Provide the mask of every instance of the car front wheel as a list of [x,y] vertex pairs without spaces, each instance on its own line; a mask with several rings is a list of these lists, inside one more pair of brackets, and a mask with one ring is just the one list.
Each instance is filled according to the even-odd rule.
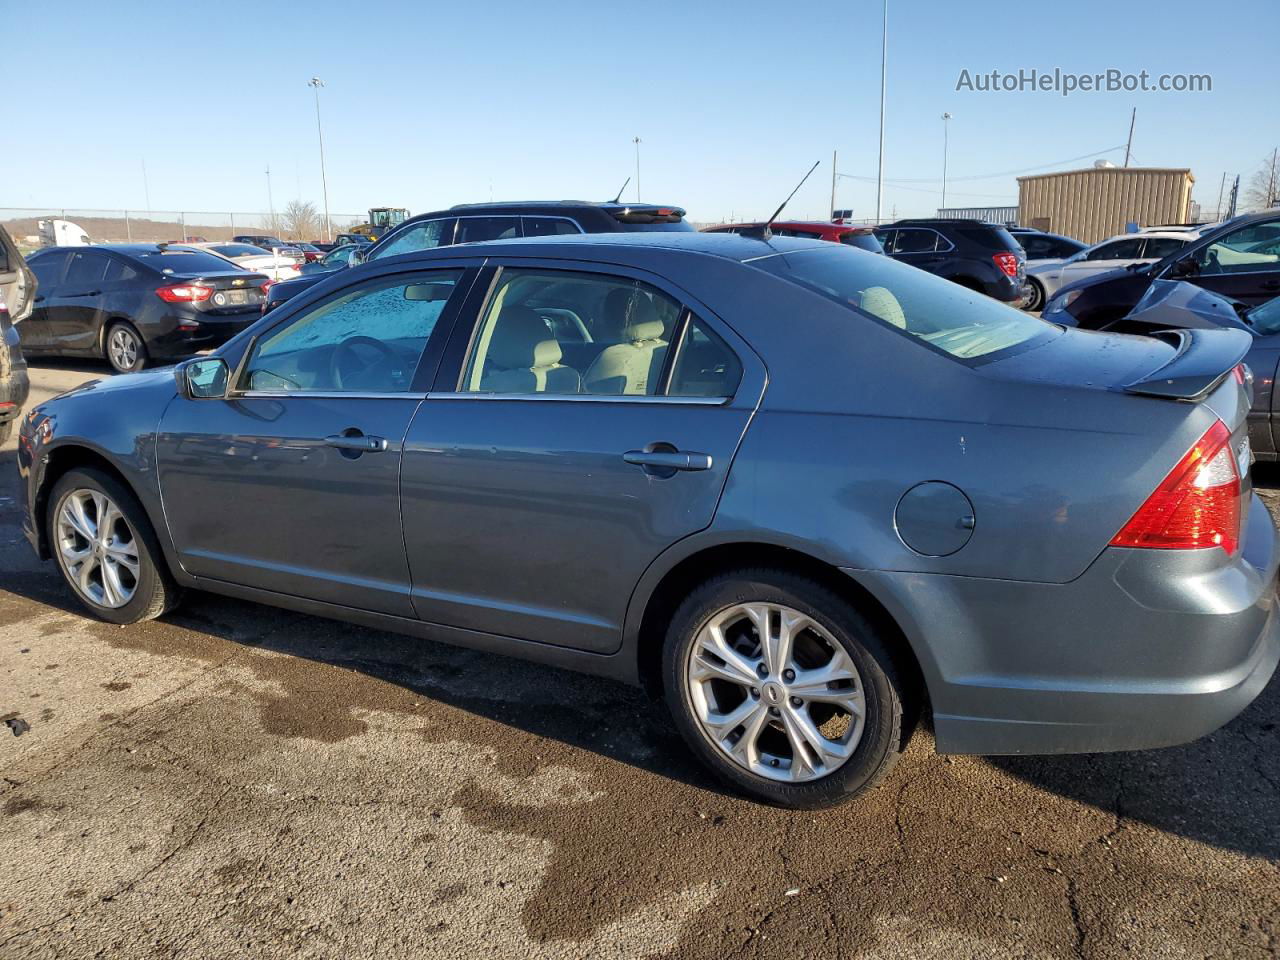
[[129,624],[155,618],[175,606],[180,592],[169,574],[153,529],[139,502],[121,482],[104,472],[88,469],[70,471],[57,481],[49,499],[48,539],[63,576],[79,600],[98,618],[117,624]]
[[1026,301],[1023,306],[1024,310],[1030,312],[1038,311],[1042,310],[1045,300],[1045,293],[1042,284],[1037,280],[1033,278],[1028,278],[1027,285],[1028,292]]
[[664,650],[664,678],[667,703],[685,740],[698,757],[728,784],[759,800],[787,807],[814,808],[833,805],[872,788],[891,768],[902,748],[903,690],[888,647],[879,630],[843,597],[815,582],[786,571],[761,569],[730,572],[710,579],[687,596],[672,619]]

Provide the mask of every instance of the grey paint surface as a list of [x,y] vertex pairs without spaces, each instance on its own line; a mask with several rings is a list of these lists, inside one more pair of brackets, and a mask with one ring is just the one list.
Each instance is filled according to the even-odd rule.
[[[899,331],[751,265],[761,255],[789,258],[830,244],[705,235],[493,243],[483,251],[494,264],[557,260],[658,276],[760,368],[729,405],[705,407],[660,403],[468,400],[440,396],[456,383],[459,358],[445,351],[430,393],[361,405],[405,446],[382,454],[403,473],[397,503],[388,466],[357,473],[313,449],[322,427],[269,404],[178,399],[167,373],[124,379],[47,404],[38,413],[55,423],[51,438],[38,440],[27,495],[38,504],[43,458],[86,441],[139,487],[182,583],[635,681],[639,672],[643,610],[668,570],[711,547],[753,543],[792,550],[850,575],[894,616],[927,681],[941,749],[1007,752],[1116,749],[1204,734],[1243,708],[1271,674],[1280,645],[1272,610],[1277,538],[1269,519],[1251,515],[1247,549],[1234,559],[1212,550],[1178,555],[1109,549],[1106,544],[1216,416],[1243,440],[1247,400],[1230,377],[1202,404],[1126,395],[1122,390],[1174,359],[1174,347],[1149,339],[1049,329],[1026,350],[983,363],[962,363],[924,347]],[[904,545],[892,523],[904,492],[930,479],[962,490],[979,520],[968,544],[947,556],[923,556]],[[389,258],[329,279],[266,319],[280,323],[363,276],[476,260],[476,247]],[[660,439],[711,455],[716,469],[657,480],[620,461],[625,451]],[[200,518],[203,498],[235,493],[259,530],[218,532]],[[1152,607],[1146,592],[1173,589],[1172,608]],[[168,469],[186,486],[159,503]],[[236,361],[252,329],[221,351]],[[1194,637],[1216,636],[1208,662]],[[1064,633],[1080,617],[1084,642]],[[391,507],[405,512],[399,539]]]

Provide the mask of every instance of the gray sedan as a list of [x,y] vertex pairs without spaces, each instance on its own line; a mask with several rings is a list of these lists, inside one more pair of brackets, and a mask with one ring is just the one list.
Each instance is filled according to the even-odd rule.
[[764,801],[806,808],[827,805],[870,788],[888,771],[927,708],[940,752],[1031,753],[1135,749],[1189,741],[1225,724],[1262,691],[1280,658],[1275,598],[1278,534],[1249,483],[1244,331],[1190,330],[1158,339],[1064,330],[887,258],[820,241],[707,234],[641,234],[517,240],[410,253],[334,273],[218,350],[174,368],[106,379],[40,405],[23,422],[19,454],[28,538],[94,615],[123,625],[162,615],[191,587],[645,684],[665,699],[691,751],[732,786]]

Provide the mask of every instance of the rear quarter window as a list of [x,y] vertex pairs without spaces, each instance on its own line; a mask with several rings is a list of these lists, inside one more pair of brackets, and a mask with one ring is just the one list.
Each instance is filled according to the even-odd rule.
[[1021,249],[1019,244],[1009,232],[1003,227],[989,226],[991,227],[965,227],[955,228],[956,233],[970,242],[975,244],[984,250],[995,252],[1007,251],[1016,252]]

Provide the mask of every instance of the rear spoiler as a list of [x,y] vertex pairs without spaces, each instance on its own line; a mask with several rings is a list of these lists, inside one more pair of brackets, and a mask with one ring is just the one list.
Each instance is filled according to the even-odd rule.
[[1253,343],[1252,335],[1242,330],[1170,329],[1155,332],[1149,335],[1175,347],[1175,354],[1167,363],[1138,380],[1122,387],[1127,393],[1192,402],[1204,400],[1244,358]]

